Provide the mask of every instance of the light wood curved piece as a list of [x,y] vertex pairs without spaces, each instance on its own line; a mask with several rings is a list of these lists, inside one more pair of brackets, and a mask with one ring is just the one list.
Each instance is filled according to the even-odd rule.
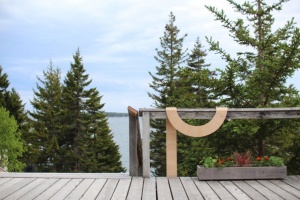
[[169,120],[173,127],[180,132],[186,135],[193,137],[203,137],[208,135],[216,131],[223,123],[226,117],[228,108],[224,107],[218,107],[216,108],[216,112],[214,116],[211,120],[211,121],[204,125],[198,126],[189,125],[180,118],[175,107],[167,107],[166,109],[166,113]]

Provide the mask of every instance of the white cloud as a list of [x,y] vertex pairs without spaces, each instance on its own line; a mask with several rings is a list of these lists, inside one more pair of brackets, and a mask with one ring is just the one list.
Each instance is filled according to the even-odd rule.
[[[28,103],[28,98],[32,98],[31,91],[36,86],[36,75],[40,75],[49,65],[49,60],[52,59],[54,65],[62,69],[62,77],[69,70],[70,64],[73,60],[72,56],[79,46],[83,59],[84,65],[93,80],[92,87],[97,87],[104,96],[103,100],[108,111],[124,110],[124,105],[131,105],[138,109],[140,107],[148,107],[152,104],[146,92],[150,90],[148,85],[151,80],[147,71],[155,71],[156,62],[153,57],[156,53],[154,48],[161,48],[159,39],[163,34],[165,25],[169,20],[169,15],[172,10],[176,17],[176,24],[181,31],[181,35],[188,33],[184,43],[184,47],[192,48],[197,37],[199,36],[204,46],[209,48],[204,38],[208,36],[220,42],[221,46],[230,52],[237,51],[240,47],[234,43],[220,23],[214,20],[214,16],[203,6],[210,5],[215,6],[219,9],[224,9],[230,18],[237,18],[236,14],[232,12],[231,5],[225,0],[214,1],[208,0],[191,0],[187,1],[177,0],[90,0],[31,0],[21,1],[1,0],[0,13],[0,42],[1,46],[0,53],[0,63],[9,75],[9,79],[16,89],[22,91],[22,98]],[[299,1],[291,0],[285,4],[282,11],[275,14],[277,26],[281,26],[294,16],[296,21],[300,23]],[[220,56],[208,51],[207,62],[211,63],[213,67],[221,68],[225,65]],[[299,80],[299,72],[291,81]],[[238,4],[245,0],[237,0]]]

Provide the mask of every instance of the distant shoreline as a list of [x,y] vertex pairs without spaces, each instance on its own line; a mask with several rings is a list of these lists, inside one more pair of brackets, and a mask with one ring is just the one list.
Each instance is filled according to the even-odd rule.
[[124,113],[112,112],[106,112],[104,113],[108,116],[106,117],[128,117],[128,113]]

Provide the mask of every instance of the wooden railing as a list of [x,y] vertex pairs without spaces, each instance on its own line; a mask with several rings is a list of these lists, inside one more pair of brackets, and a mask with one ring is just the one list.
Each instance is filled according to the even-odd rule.
[[[298,107],[296,108],[228,108],[226,118],[227,120],[234,119],[267,119],[290,118],[300,118],[300,108]],[[150,119],[166,119],[166,113],[165,109],[155,109],[143,108],[139,110],[139,116],[142,117],[142,127],[143,145],[142,149],[143,157],[142,163],[143,167],[142,174],[143,177],[150,177]],[[183,119],[211,119],[214,115],[217,109],[177,109],[179,116]],[[132,150],[130,146],[130,152],[132,151],[135,155],[136,150]],[[135,125],[132,121],[130,127]],[[137,131],[129,129],[134,133]],[[133,112],[135,116],[138,112]],[[137,139],[132,139],[133,143]]]
[[139,118],[138,111],[133,108],[129,106],[128,105],[129,123],[129,171],[129,175],[132,176],[141,176],[143,175],[142,171],[143,169],[142,154],[142,146],[140,130],[139,122]]

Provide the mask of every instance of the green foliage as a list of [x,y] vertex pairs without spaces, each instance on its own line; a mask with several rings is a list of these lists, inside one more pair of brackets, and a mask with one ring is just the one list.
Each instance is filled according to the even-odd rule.
[[37,170],[47,172],[52,171],[56,172],[61,170],[61,164],[64,159],[62,156],[61,147],[64,143],[64,139],[62,136],[62,111],[61,113],[62,105],[62,95],[61,74],[60,69],[54,67],[52,61],[46,71],[43,71],[43,77],[37,77],[39,83],[37,83],[37,90],[34,90],[34,97],[31,103],[34,111],[30,112],[31,119],[31,126],[32,128],[28,135],[27,142],[31,144],[28,149],[28,167],[36,166]]
[[284,163],[283,158],[274,156],[272,156],[269,158],[270,166],[275,166],[279,167],[280,166],[284,166]]
[[269,156],[271,157],[265,156],[261,157],[261,156],[254,158],[251,152],[250,151],[246,151],[245,153],[234,152],[232,155],[219,157],[219,156],[212,157],[212,156],[205,157],[201,160],[199,164],[204,166],[206,168],[213,168],[218,167],[216,168],[233,167],[257,167],[268,166],[279,167],[284,166],[284,162],[283,158],[276,156]]
[[[185,54],[187,50],[182,49],[184,39],[187,35],[179,38],[179,30],[175,25],[175,16],[171,13],[169,22],[165,27],[164,36],[160,38],[161,46],[161,50],[156,49],[158,55],[153,58],[160,64],[156,68],[156,74],[149,72],[153,80],[150,86],[155,92],[147,94],[154,100],[154,106],[158,108],[163,108],[172,106],[189,108],[198,107],[213,107],[214,103],[210,100],[211,96],[211,89],[209,86],[213,81],[213,73],[206,68],[210,65],[205,63],[205,58],[206,54],[198,37],[190,55]],[[179,176],[191,176],[195,175],[195,166],[197,165],[199,157],[206,156],[213,151],[208,144],[207,139],[201,138],[192,138],[178,133],[177,145],[178,173]],[[150,145],[151,149],[151,165],[155,170],[154,175],[163,177],[166,173],[166,153],[165,146],[166,142],[165,131],[165,120],[151,120],[151,127],[153,128],[151,132],[151,141]],[[189,120],[189,124],[197,125],[204,122],[203,120]],[[191,151],[186,149],[193,149]]]
[[6,168],[7,166],[8,171],[21,171],[25,165],[18,160],[18,158],[23,155],[22,154],[24,151],[23,145],[20,133],[16,130],[18,130],[18,126],[16,120],[12,117],[9,116],[9,112],[7,111],[2,107],[0,107],[0,122],[1,120],[0,127],[0,167],[2,168]]
[[215,166],[217,162],[217,158],[207,157],[206,157],[203,162],[204,163],[202,163],[205,168],[211,168],[215,167]]
[[96,88],[90,88],[89,86],[92,81],[86,73],[82,61],[79,50],[76,53],[73,57],[75,62],[71,64],[71,68],[64,81],[63,92],[63,99],[62,120],[63,139],[64,143],[61,147],[64,154],[68,155],[68,162],[63,163],[62,171],[89,172],[124,172],[125,170],[122,166],[120,159],[119,147],[115,143],[108,125],[106,114],[103,110],[104,104],[100,103],[102,98]]
[[[21,136],[23,141],[27,138],[27,134],[29,129],[29,124],[28,120],[27,113],[24,108],[26,106],[22,103],[20,95],[19,95],[13,87],[11,90],[8,89],[9,87],[8,75],[6,73],[2,73],[3,68],[0,65],[0,107],[2,107],[6,109],[9,113],[9,115],[15,119],[17,123],[17,131],[20,136]],[[25,162],[26,162],[26,159],[24,159],[24,155],[23,153],[23,157],[18,156],[18,161],[19,159],[20,163]],[[24,144],[24,149],[26,150],[28,146],[26,142]],[[17,167],[13,170],[18,170],[21,165]]]
[[276,156],[272,156],[268,157],[269,156],[264,156],[262,157],[258,157],[256,158],[256,162],[254,162],[254,165],[257,166],[271,166],[280,167],[285,165],[284,163],[284,159],[280,157]]
[[[282,5],[287,0],[280,0],[275,4],[268,4],[263,0],[257,0],[253,2],[247,2],[239,4],[232,0],[226,0],[231,4],[235,11],[240,13],[245,17],[233,20],[229,19],[225,12],[214,7],[206,6],[210,12],[212,12],[216,20],[221,22],[224,27],[227,28],[233,40],[240,46],[243,51],[239,51],[234,55],[229,54],[221,47],[220,42],[214,40],[208,37],[206,39],[210,46],[210,50],[219,54],[227,63],[225,69],[219,69],[220,77],[215,83],[214,91],[214,95],[220,98],[220,104],[235,108],[286,107],[296,107],[300,105],[299,100],[299,93],[294,86],[286,84],[286,80],[294,74],[294,72],[300,68],[299,58],[300,52],[300,30],[296,27],[293,18],[289,21],[281,28],[274,29],[274,24],[275,20],[271,13],[282,9]],[[253,151],[260,155],[264,155],[267,152],[279,154],[283,154],[285,149],[292,144],[290,140],[297,131],[299,126],[299,121],[292,120],[287,123],[287,120],[239,120],[236,122],[225,123],[224,127],[211,137],[211,145],[215,146],[220,153],[228,153],[232,148],[238,151],[249,150]],[[287,156],[282,156],[288,160],[295,153],[290,152],[286,152]]]
[[106,113],[102,110],[104,106],[101,102],[101,97],[96,88],[90,87],[91,81],[83,66],[82,59],[78,50],[74,56],[74,63],[71,63],[71,68],[66,75],[63,85],[61,81],[59,68],[54,69],[51,61],[48,70],[43,72],[44,76],[42,79],[38,77],[39,83],[34,93],[35,96],[32,103],[34,110],[30,114],[32,118],[32,128],[29,135],[29,139],[31,144],[29,151],[31,158],[30,163],[37,167],[36,171],[57,172],[123,172],[125,171],[120,160],[121,156],[118,147],[115,143],[108,125]]
[[[148,93],[149,97],[153,98],[155,107],[162,108],[170,106],[176,106],[178,101],[178,93],[176,93],[177,87],[176,82],[180,65],[186,61],[186,51],[182,51],[182,44],[186,35],[186,33],[183,37],[179,37],[179,30],[175,24],[175,16],[170,12],[170,18],[169,23],[165,27],[164,36],[160,38],[161,50],[156,49],[157,54],[154,58],[160,64],[156,68],[157,72],[155,74],[149,73],[153,80],[149,87],[155,91],[152,93]],[[151,149],[151,166],[155,169],[154,174],[158,176],[162,176],[166,174],[165,157],[165,120],[151,120],[151,125],[155,130],[151,131],[151,141],[150,145]]]

